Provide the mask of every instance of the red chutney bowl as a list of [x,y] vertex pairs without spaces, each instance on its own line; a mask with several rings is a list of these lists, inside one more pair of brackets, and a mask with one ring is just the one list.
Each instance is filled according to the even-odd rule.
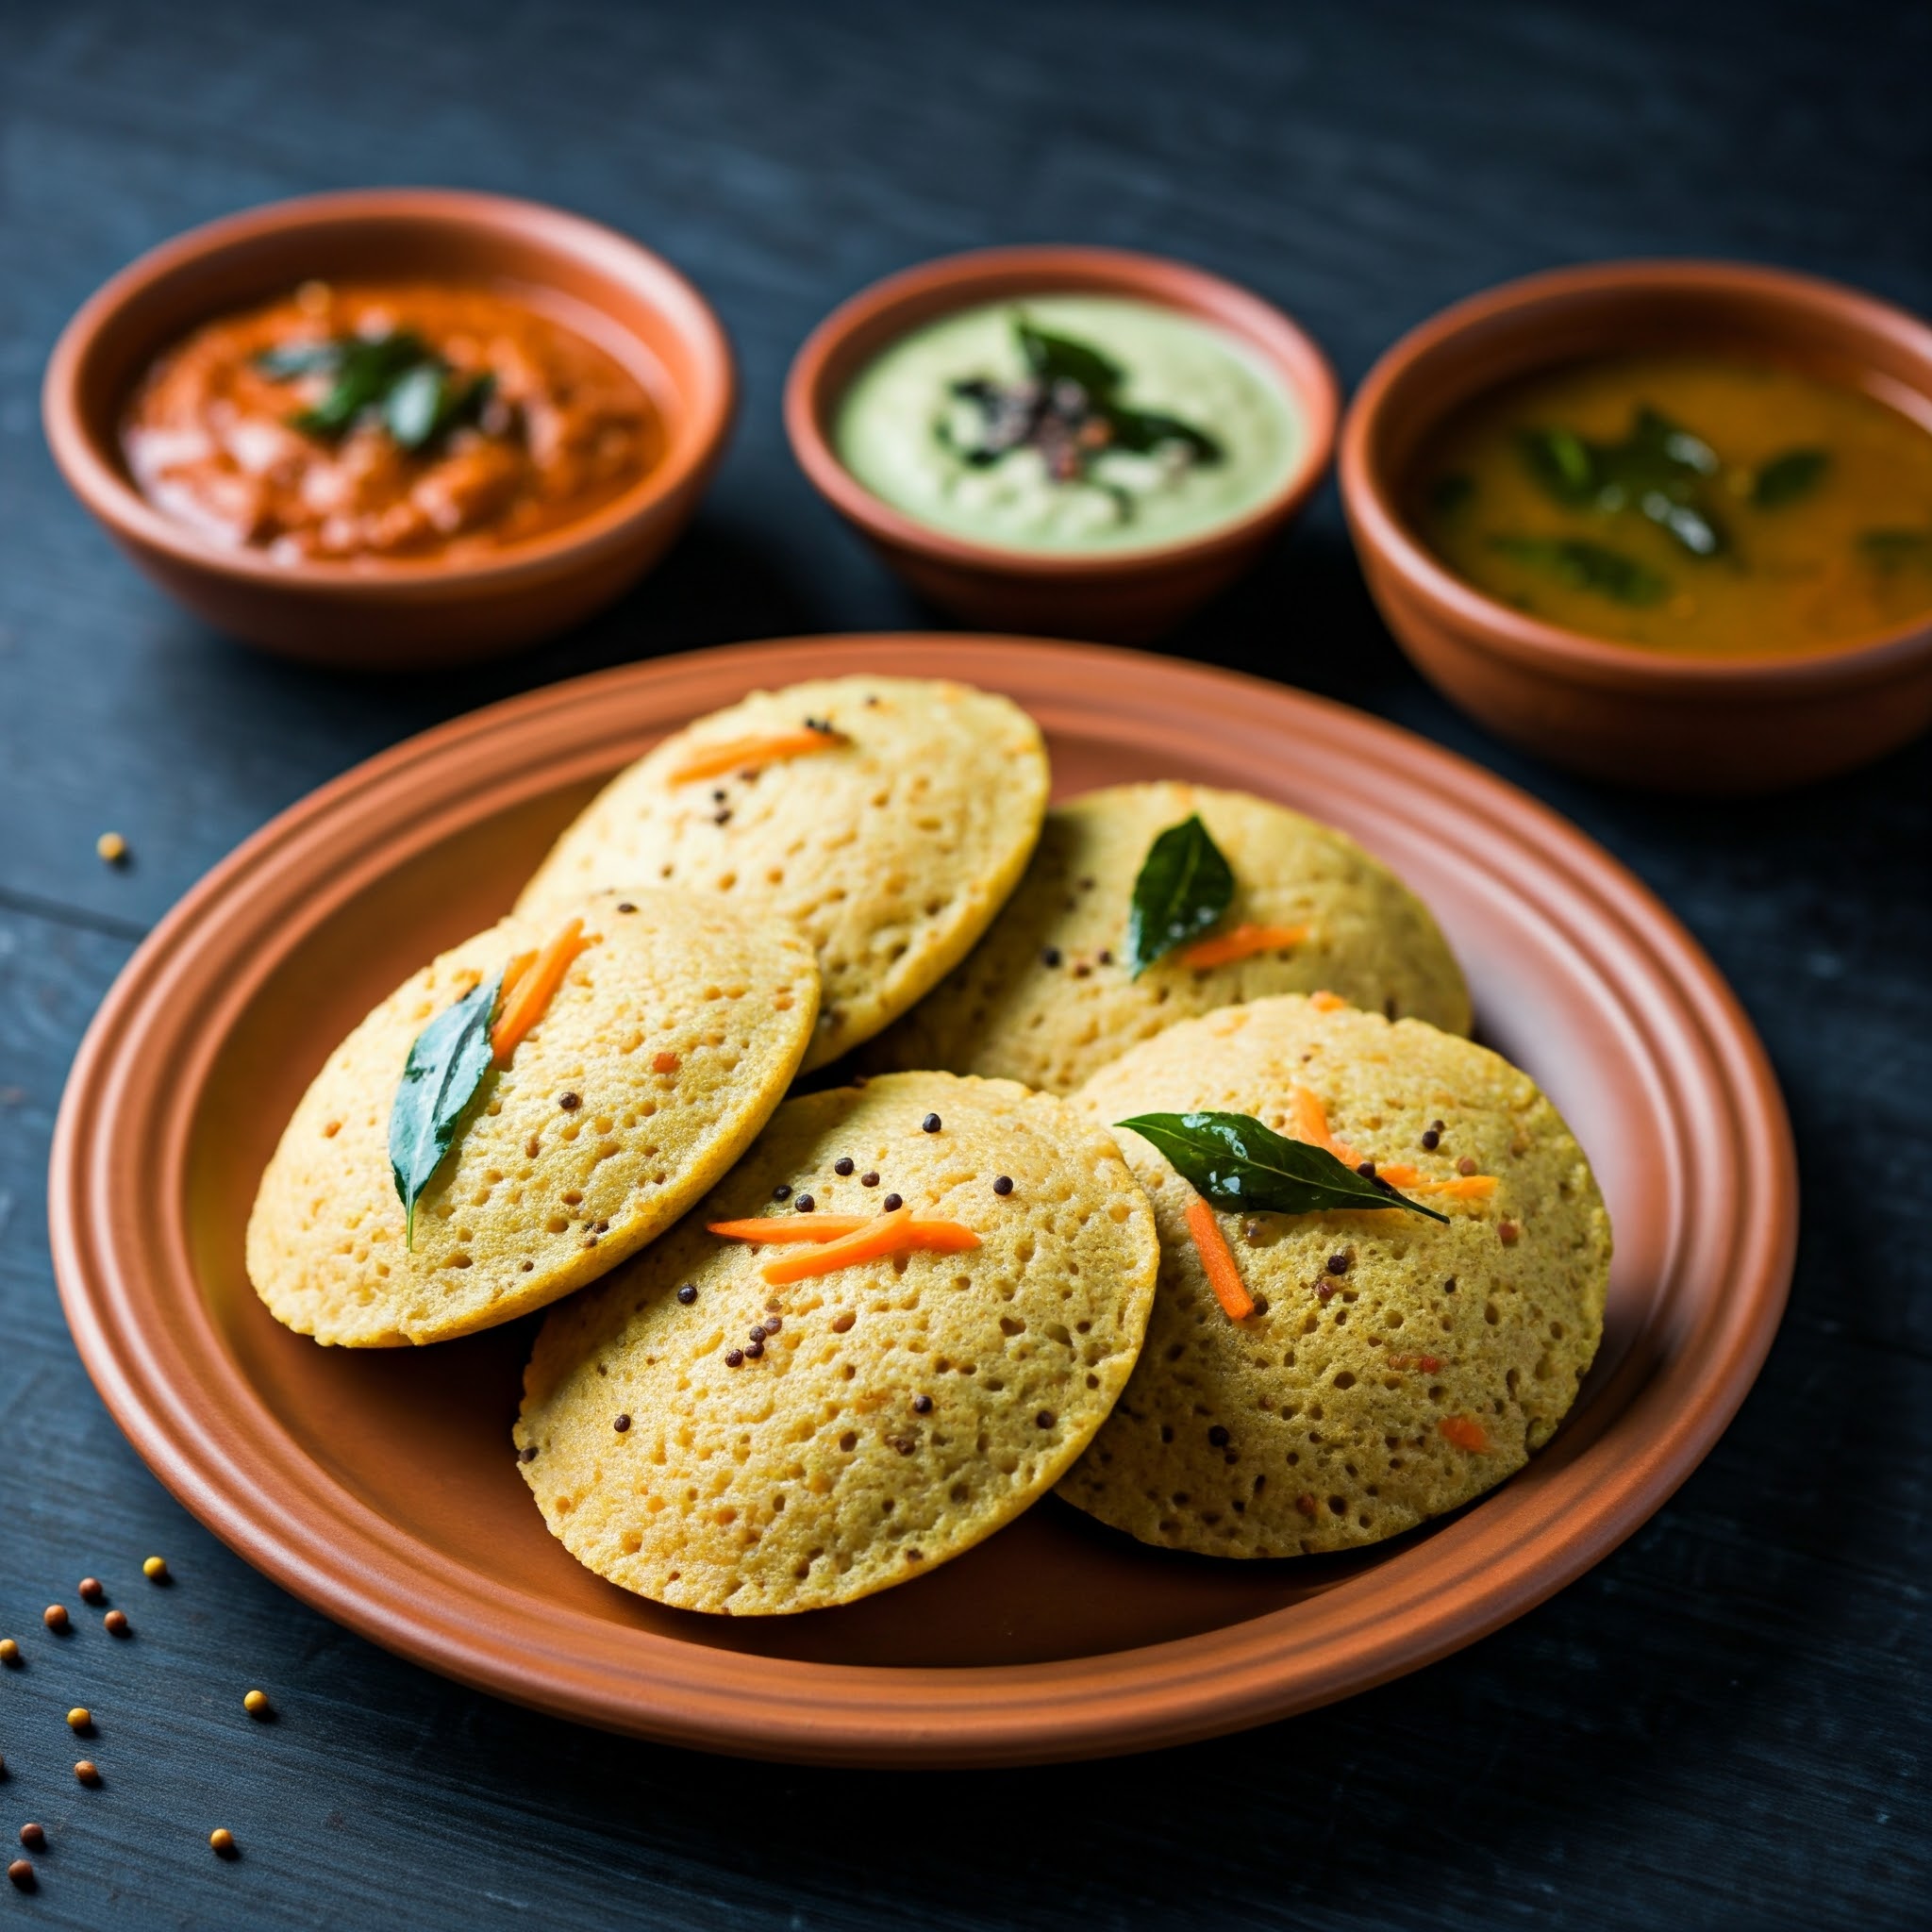
[[[705,298],[668,263],[618,233],[554,208],[455,190],[380,190],[325,194],[256,208],[192,230],[142,257],[94,293],[61,333],[45,375],[42,406],[48,442],[69,486],[136,563],[181,604],[221,630],[275,654],[344,668],[407,671],[496,657],[576,623],[617,597],[655,563],[684,527],[723,452],[735,407],[736,376],[728,341]],[[526,295],[618,359],[644,386],[662,421],[666,445],[658,462],[616,497],[560,527],[480,557],[287,561],[212,540],[149,503],[131,480],[119,445],[120,418],[131,392],[158,355],[209,320],[282,294],[307,280],[445,281]]]
[[[1140,643],[1158,637],[1246,570],[1305,505],[1330,463],[1340,408],[1339,389],[1326,358],[1312,339],[1282,311],[1231,282],[1177,260],[1093,246],[1024,246],[978,251],[940,258],[885,278],[852,297],[824,320],[800,348],[788,375],[784,418],[794,455],[815,487],[915,590],[971,624],[994,629]],[[1044,554],[979,542],[933,528],[876,497],[847,470],[833,445],[833,420],[849,385],[880,353],[910,332],[953,311],[1027,297],[1071,292],[1138,300],[1214,325],[1253,354],[1285,389],[1302,416],[1306,440],[1301,460],[1263,501],[1226,522],[1171,542],[1107,554]]]
[[1702,658],[1598,640],[1540,621],[1495,600],[1452,573],[1411,528],[1401,507],[1411,466],[1439,423],[1471,397],[1538,370],[1629,350],[1700,348],[1783,363],[1872,394],[1932,428],[1932,328],[1904,310],[1838,284],[1774,269],[1720,262],[1656,260],[1601,264],[1532,275],[1457,303],[1402,338],[1374,367],[1351,404],[1341,440],[1340,475],[1343,503],[1372,595],[1407,655],[1444,695],[1508,741],[1589,775],[1679,793],[1744,794],[1775,791],[1860,765],[1904,743],[1932,724],[1932,618],[1806,652]]

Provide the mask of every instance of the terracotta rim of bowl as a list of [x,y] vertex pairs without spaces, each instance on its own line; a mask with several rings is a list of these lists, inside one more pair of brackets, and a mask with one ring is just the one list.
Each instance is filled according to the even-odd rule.
[[[1550,271],[1516,279],[1455,303],[1404,335],[1377,359],[1350,404],[1340,440],[1339,471],[1343,499],[1357,539],[1465,635],[1496,654],[1533,667],[1566,667],[1579,681],[1619,687],[1671,685],[1683,696],[1737,697],[1749,690],[1795,696],[1815,690],[1887,681],[1932,649],[1932,633],[1924,618],[1846,643],[1724,658],[1652,656],[1640,646],[1607,641],[1526,616],[1467,583],[1436,558],[1411,531],[1395,500],[1401,478],[1387,475],[1376,441],[1390,396],[1446,346],[1474,330],[1543,306],[1619,296],[1645,289],[1686,297],[1702,293],[1760,300],[1768,319],[1781,310],[1828,320],[1854,336],[1895,341],[1932,372],[1932,327],[1895,305],[1824,278],[1756,264],[1696,259],[1640,258]],[[1527,375],[1541,365],[1527,355],[1513,374]]]
[[[784,420],[794,455],[815,487],[847,518],[882,542],[952,564],[1038,579],[1076,580],[1158,573],[1182,560],[1193,561],[1239,550],[1293,514],[1315,490],[1332,459],[1341,408],[1339,386],[1327,357],[1311,336],[1280,308],[1229,280],[1182,261],[1133,251],[1074,245],[1029,245],[968,251],[920,264],[873,283],[841,304],[813,329],[793,358],[784,389]],[[912,328],[964,308],[1024,294],[1102,293],[1136,298],[1219,326],[1268,367],[1300,411],[1306,442],[1300,460],[1265,499],[1231,521],[1172,541],[1113,553],[1040,553],[980,542],[938,529],[892,507],[861,484],[839,458],[830,441],[828,416],[859,371]]]
[[[1362,713],[1239,675],[1126,651],[1020,639],[895,634],[803,639],[689,654],[548,687],[445,724],[362,763],[277,816],[198,883],[138,949],[89,1027],[62,1099],[49,1168],[49,1235],[64,1308],[90,1375],[135,1446],[183,1505],[275,1581],[374,1641],[465,1682],[591,1724],[722,1751],[819,1762],[962,1765],[1053,1760],[1180,1742],[1313,1707],[1439,1658],[1524,1612],[1602,1558],[1657,1509],[1715,1442],[1755,1379],[1784,1307],[1796,1233],[1796,1175],[1789,1124],[1764,1050],[1715,966],[1651,892],[1574,825],[1470,762]],[[498,812],[597,777],[725,692],[836,672],[898,671],[909,660],[1018,696],[1053,729],[1130,744],[1136,757],[1196,763],[1229,745],[1246,770],[1298,745],[1311,783],[1342,810],[1425,841],[1467,881],[1472,919],[1490,901],[1530,907],[1558,955],[1581,958],[1606,1051],[1626,1065],[1667,1174],[1697,1177],[1656,1205],[1657,1278],[1643,1282],[1626,1355],[1545,1457],[1374,1573],[1342,1581],[1294,1607],[1193,1636],[1036,1664],[884,1669],[758,1657],[638,1631],[555,1605],[524,1581],[429,1563],[426,1546],[334,1475],[249,1381],[208,1302],[193,1250],[186,1180],[199,1096],[230,1028],[311,930],[398,864]]]
[[[42,421],[57,464],[83,504],[120,537],[190,565],[272,586],[325,590],[348,597],[385,597],[416,586],[496,591],[550,575],[625,544],[634,525],[697,478],[719,456],[737,407],[737,375],[729,341],[707,300],[671,263],[613,229],[565,210],[521,199],[460,190],[395,188],[321,193],[265,204],[200,225],[148,250],[100,287],[70,320],[57,342],[42,383]],[[215,543],[148,502],[92,431],[80,401],[84,373],[107,326],[133,298],[194,264],[279,231],[339,229],[360,219],[464,228],[513,238],[553,255],[573,257],[605,282],[624,284],[670,320],[691,351],[700,380],[676,391],[686,418],[664,458],[628,490],[591,514],[481,560],[275,561],[258,551]],[[613,330],[633,336],[618,318],[603,310]]]

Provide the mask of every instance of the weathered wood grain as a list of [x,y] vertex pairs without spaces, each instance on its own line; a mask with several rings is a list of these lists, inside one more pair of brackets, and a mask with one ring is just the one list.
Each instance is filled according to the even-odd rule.
[[[1333,502],[1174,646],[1357,702],[1485,760],[1581,822],[1662,893],[1711,950],[1762,1029],[1790,1099],[1805,1175],[1805,1236],[1791,1314],[1757,1391],[1707,1465],[1637,1540],[1556,1601],[1469,1653],[1345,1706],[1223,1743],[1082,1770],[910,1778],[728,1765],[573,1730],[430,1678],[323,1622],[242,1566],[146,1476],[89,1387],[58,1318],[41,1198],[58,1085],[89,1015],[134,940],[205,868],[275,810],[371,750],[480,702],[593,665],[737,638],[925,620],[810,493],[786,456],[775,409],[786,359],[823,309],[874,274],[945,249],[1010,239],[1097,239],[1186,254],[1277,297],[1310,324],[1352,381],[1395,333],[1458,293],[1544,263],[1641,251],[1758,256],[1837,275],[1932,309],[1920,201],[1932,170],[1926,12],[1769,7],[1118,5],[659,8],[600,5],[141,8],[79,0],[58,9],[0,5],[0,1626],[26,1643],[27,1667],[0,1674],[0,1826],[47,1824],[38,1896],[0,1895],[7,1922],[80,1927],[625,1924],[732,1928],[1277,1926],[1911,1925],[1932,1896],[1927,1485],[1932,1475],[1932,1104],[1924,1008],[1932,945],[1932,750],[1781,801],[1713,807],[1639,799],[1553,774],[1488,740],[1414,678],[1368,608]],[[129,255],[190,223],[265,196],[370,180],[448,181],[561,201],[661,246],[717,301],[743,358],[744,408],[733,453],[691,536],[647,587],[584,632],[501,668],[441,680],[345,681],[258,659],[201,632],[138,580],[58,485],[37,429],[40,367],[64,316]],[[97,1710],[103,1789],[81,1790],[61,1713],[77,1700]],[[117,1644],[73,1593],[83,1572],[102,1574],[137,1633]],[[101,868],[92,842],[110,824],[133,841],[129,869]],[[73,1638],[46,1637],[38,1611],[57,1596],[77,1612]],[[179,1581],[158,1591],[137,1574],[151,1549],[168,1554]],[[239,1698],[258,1682],[281,1718],[253,1725]],[[223,1866],[204,1843],[221,1823],[244,1853]]]

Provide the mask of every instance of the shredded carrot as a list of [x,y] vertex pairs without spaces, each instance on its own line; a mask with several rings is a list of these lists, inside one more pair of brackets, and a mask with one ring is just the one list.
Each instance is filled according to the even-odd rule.
[[1254,1312],[1255,1304],[1241,1279],[1237,1264],[1209,1204],[1196,1193],[1188,1205],[1185,1221],[1215,1297],[1231,1320],[1243,1320]]
[[1350,1003],[1327,990],[1318,990],[1309,995],[1309,1004],[1313,1009],[1324,1013],[1346,1009]]
[[771,763],[830,749],[850,742],[845,733],[807,728],[735,740],[713,745],[697,747],[670,775],[670,783],[680,784],[718,776],[737,769],[757,769]]
[[654,1055],[651,1064],[653,1071],[659,1074],[670,1074],[677,1071],[681,1063],[679,1056],[673,1052],[660,1052]]
[[528,968],[518,974],[514,997],[507,995],[490,1039],[496,1065],[507,1065],[517,1045],[542,1016],[571,963],[591,942],[582,935],[582,919],[576,916],[547,942]]
[[[1332,1136],[1321,1100],[1307,1088],[1298,1085],[1291,1088],[1291,1138],[1324,1148],[1353,1170],[1361,1167],[1364,1159],[1350,1144]],[[1440,1179],[1425,1178],[1412,1163],[1377,1165],[1376,1176],[1397,1190],[1443,1195],[1453,1199],[1474,1201],[1491,1198],[1497,1187],[1496,1178],[1489,1175],[1462,1175]]]
[[708,1224],[708,1231],[716,1236],[759,1243],[828,1242],[872,1224],[873,1217],[793,1214],[758,1217]]
[[1457,1415],[1442,1418],[1438,1424],[1439,1433],[1453,1445],[1471,1453],[1484,1453],[1491,1447],[1488,1435],[1481,1424],[1469,1417]]
[[511,995],[520,980],[539,957],[535,949],[515,955],[506,967],[498,994],[503,1008],[507,1008]]
[[1224,934],[1211,936],[1184,948],[1178,957],[1183,965],[1196,969],[1206,969],[1236,961],[1261,952],[1294,946],[1307,938],[1307,925],[1269,925],[1242,923]]
[[821,1246],[768,1262],[760,1272],[769,1285],[778,1286],[834,1272],[858,1263],[920,1249],[957,1253],[980,1246],[979,1237],[957,1221],[913,1221],[910,1208],[902,1208],[870,1219],[854,1231]]

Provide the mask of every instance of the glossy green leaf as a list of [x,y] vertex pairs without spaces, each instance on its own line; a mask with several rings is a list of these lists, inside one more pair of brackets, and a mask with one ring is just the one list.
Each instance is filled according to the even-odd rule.
[[1078,384],[1092,403],[1104,403],[1110,399],[1124,380],[1124,371],[1105,355],[1087,344],[1043,331],[1022,317],[1015,318],[1015,333],[1030,374],[1042,384],[1067,380]]
[[1125,945],[1126,963],[1133,977],[1175,948],[1206,934],[1232,902],[1235,882],[1231,869],[1197,814],[1161,832],[1153,842],[1133,887]]
[[412,1043],[392,1104],[389,1125],[389,1149],[395,1189],[406,1209],[406,1246],[412,1248],[415,1207],[454,1143],[460,1120],[491,1067],[490,1035],[503,977],[501,971],[433,1018]]
[[1830,462],[1829,453],[1817,447],[1791,448],[1766,462],[1754,475],[1749,501],[1757,508],[1777,508],[1810,492],[1822,479]]
[[1351,1170],[1327,1149],[1285,1138],[1252,1117],[1227,1111],[1145,1114],[1115,1124],[1146,1138],[1196,1191],[1216,1207],[1292,1214],[1404,1208],[1445,1224],[1448,1217],[1421,1206],[1384,1184]]

